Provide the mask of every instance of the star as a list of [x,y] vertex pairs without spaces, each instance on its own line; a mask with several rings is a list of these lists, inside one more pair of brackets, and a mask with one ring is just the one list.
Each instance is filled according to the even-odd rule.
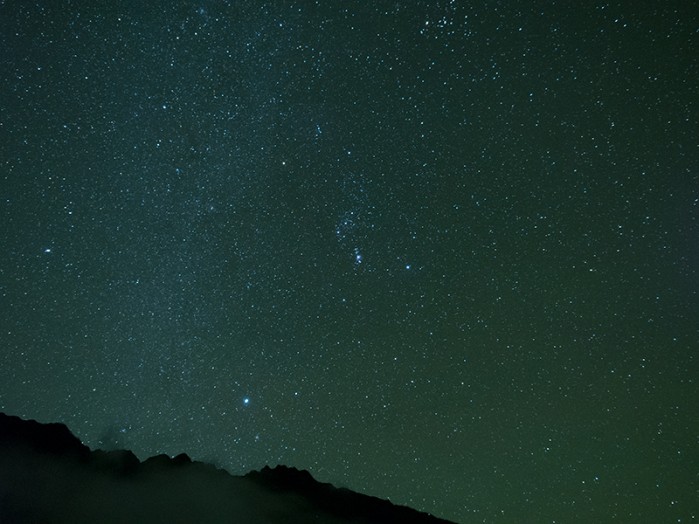
[[363,257],[359,249],[360,248],[354,248],[354,254],[355,264],[361,264],[363,260]]

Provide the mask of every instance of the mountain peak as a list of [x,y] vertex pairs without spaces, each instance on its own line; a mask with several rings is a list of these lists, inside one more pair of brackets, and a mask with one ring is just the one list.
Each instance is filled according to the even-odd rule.
[[141,461],[129,450],[91,451],[62,424],[43,424],[0,413],[0,511],[5,522],[50,522],[54,523],[109,522],[189,522],[277,524],[282,522],[347,523],[351,522],[439,524],[448,522],[406,507],[396,506],[387,501],[316,481],[308,471],[282,465],[251,472],[243,476],[234,476],[209,464],[193,461],[185,452],[176,456],[158,455]]

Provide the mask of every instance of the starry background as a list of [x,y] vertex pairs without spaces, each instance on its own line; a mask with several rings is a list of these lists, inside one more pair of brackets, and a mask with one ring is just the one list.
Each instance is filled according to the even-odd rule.
[[89,446],[132,448],[140,456],[185,452],[239,474],[279,463],[309,470],[317,478],[461,522],[676,522],[699,517],[698,207],[699,17],[690,2],[584,2],[580,5],[522,1],[300,2],[6,2],[0,4],[0,411],[45,421],[63,421]]

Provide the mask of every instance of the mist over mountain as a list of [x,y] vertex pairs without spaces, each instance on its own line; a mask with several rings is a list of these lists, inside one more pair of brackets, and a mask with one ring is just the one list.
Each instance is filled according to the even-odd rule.
[[129,450],[90,450],[62,424],[44,424],[0,413],[0,521],[4,523],[48,522],[52,523],[183,522],[216,523],[220,522],[251,523],[413,523],[436,524],[448,521],[376,498],[316,481],[309,472],[284,466],[266,467],[243,476],[234,476],[209,464],[193,461],[184,453],[174,457],[159,455],[141,461]]

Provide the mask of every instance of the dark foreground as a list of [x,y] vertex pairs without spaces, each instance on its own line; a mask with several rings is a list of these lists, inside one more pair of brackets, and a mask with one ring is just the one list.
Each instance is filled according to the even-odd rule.
[[318,482],[307,472],[281,466],[255,471],[239,478],[202,462],[193,462],[185,453],[173,458],[161,454],[141,462],[129,451],[90,451],[63,424],[41,424],[0,413],[0,523],[149,523],[153,522],[210,523],[228,522],[237,524],[258,523],[407,523],[436,524],[449,522],[390,502]]

